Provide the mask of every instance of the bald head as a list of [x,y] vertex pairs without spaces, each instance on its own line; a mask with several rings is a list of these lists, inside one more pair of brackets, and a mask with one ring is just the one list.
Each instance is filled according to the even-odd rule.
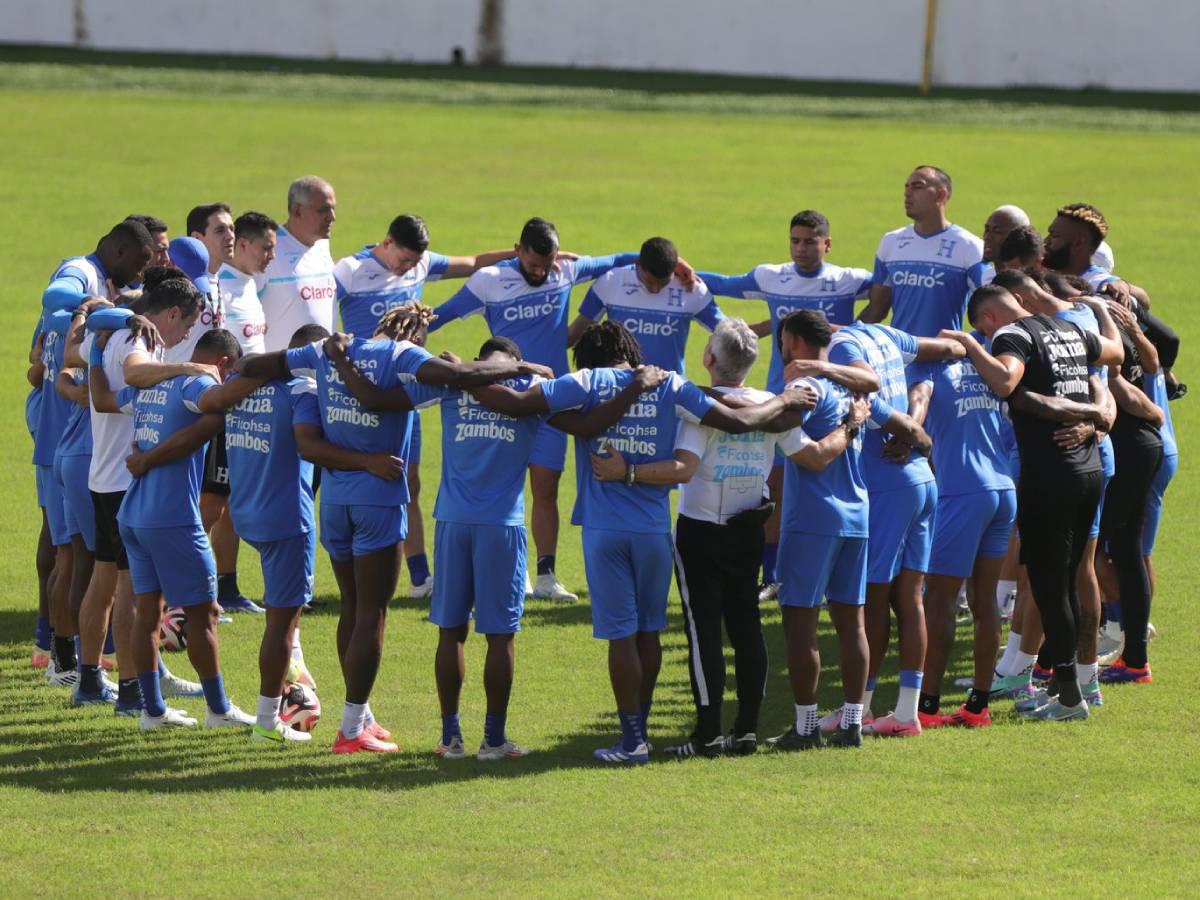
[[1000,246],[1011,231],[1019,226],[1028,226],[1030,222],[1028,215],[1020,208],[1014,205],[1003,205],[992,211],[985,224],[983,234],[983,257],[985,262],[995,263],[998,259],[998,253]]
[[319,176],[309,175],[298,178],[291,183],[288,190],[288,232],[303,244],[310,246],[316,242],[330,237],[333,223],[336,219],[336,197],[332,186]]

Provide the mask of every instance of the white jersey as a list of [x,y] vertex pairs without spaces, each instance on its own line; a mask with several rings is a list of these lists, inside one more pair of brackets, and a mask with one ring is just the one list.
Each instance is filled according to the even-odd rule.
[[174,363],[190,362],[196,345],[202,335],[211,330],[224,327],[222,305],[214,275],[209,275],[211,292],[203,295],[202,306],[196,320],[186,336],[178,343],[162,352],[163,362]]
[[306,325],[317,324],[332,332],[335,328],[335,311],[336,285],[333,274],[333,264],[328,239],[319,240],[309,247],[301,243],[281,226],[277,231],[276,255],[259,280],[259,294],[268,329],[265,338],[266,351],[286,350],[295,331]]
[[[125,464],[134,439],[134,418],[123,413],[99,413],[92,406],[89,410],[93,441],[93,450],[89,467],[89,489],[98,493],[113,493],[127,490],[133,480]],[[122,329],[111,336],[103,352],[103,369],[113,394],[126,387],[123,367],[127,357],[135,351],[147,352],[143,344],[129,342],[130,332]],[[96,336],[89,332],[82,341],[81,356],[87,360]],[[155,358],[159,358],[162,353],[155,352]]]
[[1091,259],[1091,265],[1111,273],[1115,268],[1115,255],[1111,247],[1106,241],[1102,241],[1094,253]]
[[215,277],[221,298],[224,327],[232,333],[238,341],[244,355],[265,353],[265,338],[267,326],[255,279],[224,262]]

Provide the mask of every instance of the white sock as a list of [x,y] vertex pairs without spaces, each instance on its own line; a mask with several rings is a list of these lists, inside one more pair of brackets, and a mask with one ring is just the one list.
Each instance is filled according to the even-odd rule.
[[291,653],[291,658],[302,665],[304,664],[304,657],[300,637],[300,629],[296,628],[294,632]]
[[268,730],[273,730],[279,721],[279,710],[281,702],[281,697],[267,697],[259,695],[257,699],[257,716],[256,721],[259,726]]
[[1016,656],[1020,650],[1021,635],[1014,631],[1010,630],[1005,648],[1001,657],[995,667],[996,673],[1002,676],[1006,676],[1018,674],[1020,670],[1015,668]]
[[896,707],[893,714],[897,721],[908,723],[914,722],[916,718],[920,689],[915,687],[908,687],[900,686]]
[[1098,675],[1098,664],[1094,662],[1090,664],[1084,664],[1076,663],[1075,668],[1077,677],[1081,686],[1085,687],[1091,682],[1097,679]]
[[996,604],[998,609],[1002,609],[1006,603],[1009,594],[1017,591],[1017,582],[1014,580],[999,580],[997,584],[996,595]]
[[1037,660],[1037,654],[1030,654],[1018,651],[1016,655],[1016,662],[1015,660],[1016,671],[1012,674],[1018,674],[1023,673],[1027,670],[1031,670]]
[[363,732],[366,704],[357,704],[345,702],[341,730],[344,737],[351,739],[358,737]]
[[1108,620],[1103,627],[1102,633],[1111,639],[1117,641],[1121,640],[1123,633],[1122,629],[1119,623],[1112,620]]
[[841,727],[846,728],[857,725],[861,727],[863,708],[863,703],[853,703],[845,702],[842,708]]
[[809,735],[816,731],[819,722],[816,704],[809,705],[801,704],[795,704],[795,710],[796,720],[795,727],[797,732],[801,735]]
[[375,718],[368,702],[367,704],[364,704],[364,709],[363,728],[367,727],[375,722]]
[[862,705],[864,712],[869,712],[871,708],[871,704],[873,695],[873,689],[865,689],[863,695]]

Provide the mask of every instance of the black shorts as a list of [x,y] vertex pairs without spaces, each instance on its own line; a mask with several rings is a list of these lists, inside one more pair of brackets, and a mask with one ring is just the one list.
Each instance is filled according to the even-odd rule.
[[228,497],[230,493],[227,454],[224,428],[212,438],[207,446],[205,457],[203,482],[201,492],[205,493]]
[[118,571],[127,571],[129,567],[128,560],[119,529],[117,517],[122,500],[125,495],[124,491],[105,493],[91,491],[95,520],[95,562],[116,563]]

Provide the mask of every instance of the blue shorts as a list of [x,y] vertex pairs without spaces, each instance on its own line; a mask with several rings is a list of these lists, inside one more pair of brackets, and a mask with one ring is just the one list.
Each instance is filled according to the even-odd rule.
[[186,607],[215,602],[217,595],[217,579],[215,562],[207,534],[201,524],[163,527],[138,527],[120,523],[119,529],[128,559],[134,595],[162,592],[167,605],[171,607]]
[[776,572],[780,584],[779,605],[803,608],[818,608],[824,599],[848,605],[864,605],[865,599],[867,569],[868,539],[861,537],[830,536],[786,531],[781,533]]
[[264,582],[264,605],[273,608],[295,608],[303,605],[311,600],[313,591],[316,541],[315,531],[311,529],[305,533],[273,541],[246,541],[259,552]]
[[332,559],[339,562],[395,546],[407,537],[407,511],[405,506],[378,506],[331,504],[323,502],[320,506],[320,541]]
[[896,578],[902,568],[924,573],[928,570],[933,534],[934,517],[937,505],[937,485],[933,481],[871,494],[869,510],[868,582],[874,584],[887,584]]
[[1177,471],[1178,463],[1177,454],[1164,457],[1152,483],[1150,494],[1147,501],[1146,513],[1142,541],[1142,552],[1145,557],[1152,554],[1161,518],[1165,490]]
[[982,491],[940,498],[937,505],[932,550],[928,571],[934,574],[965,578],[971,576],[977,556],[992,559],[1005,557],[1016,514],[1016,493],[1014,489]]
[[70,545],[70,534],[67,523],[63,490],[56,477],[52,466],[36,466],[39,491],[39,503],[45,511],[53,546]]
[[435,527],[434,550],[434,570],[439,574],[435,580],[429,616],[430,621],[442,628],[456,628],[467,624],[474,609],[476,633],[485,634],[511,634],[519,631],[524,607],[527,551],[527,533],[524,525],[484,525],[437,521]]
[[73,536],[79,534],[89,552],[95,552],[95,514],[91,494],[88,485],[88,475],[91,457],[87,455],[56,456],[55,465],[55,473],[64,497],[64,509],[68,534]]
[[537,431],[530,457],[529,464],[560,472],[564,471],[567,451],[567,437],[565,433],[553,427],[547,422],[543,421]]
[[422,440],[421,419],[419,412],[414,411],[412,415],[412,422],[407,453],[404,458],[408,466],[419,466],[421,459]]
[[594,638],[617,641],[640,632],[659,632],[665,629],[667,602],[673,574],[673,547],[670,533],[633,533],[584,527],[582,540],[592,612]]
[[1088,535],[1088,539],[1098,539],[1100,532],[1100,526],[1107,489],[1112,477],[1112,473],[1104,473],[1103,486],[1099,503],[1093,520],[1090,527]]

